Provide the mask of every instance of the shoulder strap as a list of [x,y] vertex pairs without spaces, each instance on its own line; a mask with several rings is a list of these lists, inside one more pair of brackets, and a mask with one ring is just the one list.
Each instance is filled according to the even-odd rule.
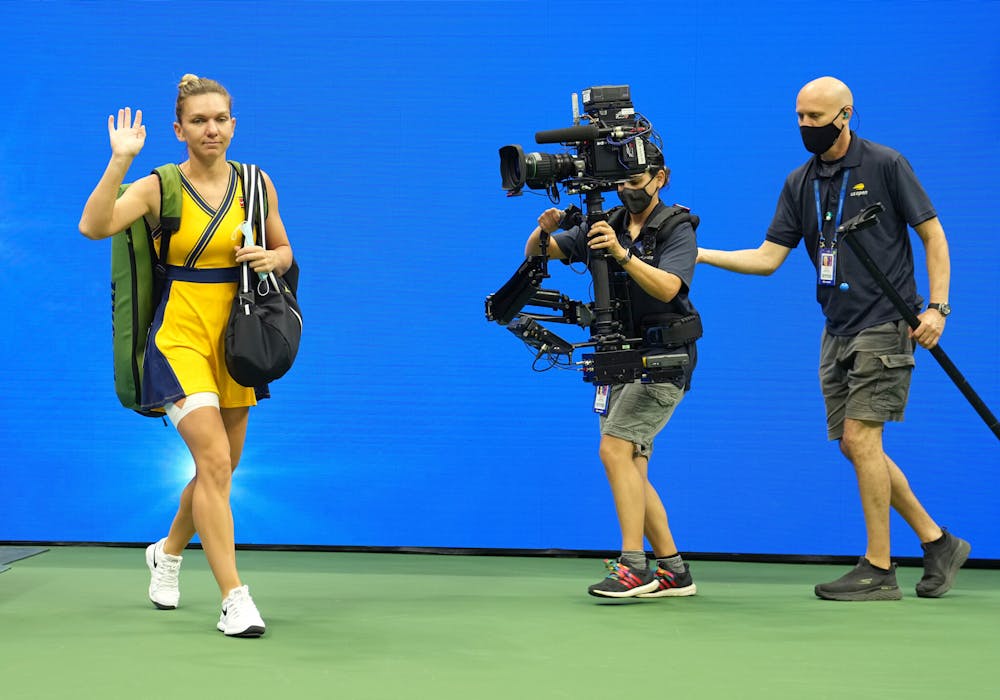
[[623,227],[627,225],[626,216],[627,218],[627,212],[624,206],[615,206],[607,212],[608,218],[608,223],[613,229],[617,231],[619,226]]
[[[235,169],[243,186],[244,194],[245,199],[247,196],[247,185],[244,174],[244,164],[234,160],[228,160],[229,164]],[[263,207],[263,215],[265,219],[268,212],[268,203],[266,189],[264,190]],[[254,166],[259,172],[260,168],[258,166]]]
[[170,238],[173,233],[179,230],[181,216],[182,196],[179,166],[173,163],[168,163],[153,170],[159,179],[161,199],[159,228],[160,240],[159,252],[157,258],[156,271],[161,282],[165,277]]
[[[646,254],[651,253],[656,245],[663,243],[681,223],[690,223],[695,230],[700,223],[700,218],[690,212],[689,208],[676,204],[660,210],[652,221],[647,222],[643,236],[643,243]],[[651,230],[657,230],[654,237]]]
[[240,174],[243,185],[246,219],[251,225],[255,232],[255,240],[258,246],[266,247],[266,233],[265,229],[266,211],[266,195],[264,183],[259,166],[245,163],[241,165],[232,162]]
[[160,224],[161,232],[172,233],[179,230],[180,224],[182,195],[181,188],[180,172],[178,166],[172,162],[156,168],[153,172],[159,177],[161,199]]

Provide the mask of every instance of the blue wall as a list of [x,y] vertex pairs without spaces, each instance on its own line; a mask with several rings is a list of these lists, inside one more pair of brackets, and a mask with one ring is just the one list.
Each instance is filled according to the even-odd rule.
[[[759,245],[785,175],[805,159],[795,123],[794,97],[801,84],[818,75],[835,74],[853,87],[861,134],[905,153],[937,206],[951,244],[953,308],[942,345],[987,403],[1000,411],[1000,301],[995,260],[1000,59],[998,3],[839,3],[834,10],[801,3],[551,2],[3,3],[4,127],[0,132],[0,248],[6,336],[0,354],[6,377],[0,404],[0,540],[145,541],[162,536],[194,466],[174,430],[118,407],[111,375],[108,242],[89,242],[76,233],[78,214],[108,159],[106,116],[124,105],[143,109],[149,138],[129,177],[185,155],[172,133],[175,84],[186,71],[217,78],[234,93],[237,130],[229,157],[262,163],[279,188],[281,210],[303,270],[300,297],[308,324],[299,361],[251,418],[249,444],[233,487],[238,542],[346,545],[611,549],[618,545],[617,522],[597,452],[591,390],[574,372],[531,372],[531,356],[507,331],[484,320],[483,302],[520,264],[524,240],[547,201],[536,194],[506,200],[499,185],[497,147],[514,141],[532,149],[534,131],[570,125],[570,94],[591,85],[629,83],[637,106],[663,135],[674,181],[666,199],[687,204],[702,216],[700,244],[724,249]],[[826,439],[816,368],[821,322],[811,266],[800,248],[773,277],[757,279],[699,267],[692,294],[707,327],[694,387],[659,441],[651,469],[684,551],[858,554],[865,544],[853,470]],[[997,441],[928,353],[920,350],[907,421],[887,427],[886,446],[935,518],[973,542],[973,556],[999,558]],[[548,287],[586,298],[589,281],[556,264]],[[912,533],[894,519],[894,550],[900,557],[920,552]],[[586,332],[565,326],[559,334],[581,342]],[[926,295],[926,275],[920,257],[917,281]]]

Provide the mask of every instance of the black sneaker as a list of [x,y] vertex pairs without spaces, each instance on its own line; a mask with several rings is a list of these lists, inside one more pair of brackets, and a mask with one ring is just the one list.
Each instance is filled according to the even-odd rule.
[[640,593],[638,597],[646,598],[663,597],[679,597],[696,595],[697,589],[690,573],[689,565],[685,562],[683,573],[678,573],[662,568],[657,568],[655,575],[658,586],[650,592]]
[[903,597],[897,584],[894,563],[886,574],[875,568],[865,557],[861,557],[855,568],[835,581],[816,585],[814,590],[817,597],[828,600],[853,601],[899,600]]
[[602,597],[620,598],[631,597],[656,589],[659,583],[653,571],[649,569],[643,570],[632,569],[618,560],[604,560],[605,567],[609,570],[607,577],[600,582],[589,587],[587,592],[591,595]]
[[956,537],[942,528],[944,535],[943,540],[938,543],[921,544],[923,551],[924,575],[916,585],[916,592],[918,596],[935,598],[941,596],[950,589],[959,569],[966,561],[971,551],[971,545],[966,541]]

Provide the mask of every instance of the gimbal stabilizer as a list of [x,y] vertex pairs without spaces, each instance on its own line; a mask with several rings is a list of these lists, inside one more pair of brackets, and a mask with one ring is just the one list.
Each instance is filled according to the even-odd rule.
[[[590,252],[590,264],[596,300],[591,304],[571,300],[557,291],[540,289],[542,280],[549,277],[547,269],[549,234],[542,230],[539,239],[541,254],[527,258],[508,282],[495,293],[488,296],[485,303],[487,319],[507,326],[510,331],[538,352],[536,357],[565,355],[571,358],[574,350],[591,346],[595,352],[583,356],[584,381],[600,384],[624,383],[677,374],[690,362],[686,352],[647,354],[642,349],[643,340],[638,338],[628,339],[621,333],[621,323],[615,320],[615,303],[611,298],[606,253],[602,250]],[[591,328],[592,333],[589,342],[572,344],[541,326],[540,321],[570,323]],[[585,200],[588,225],[608,218],[602,208],[603,200],[602,191],[615,188],[616,183],[605,183],[588,191]],[[561,315],[541,314],[521,311],[527,304],[561,311]],[[572,206],[564,219],[579,218],[580,210]],[[554,359],[551,366],[560,364]]]

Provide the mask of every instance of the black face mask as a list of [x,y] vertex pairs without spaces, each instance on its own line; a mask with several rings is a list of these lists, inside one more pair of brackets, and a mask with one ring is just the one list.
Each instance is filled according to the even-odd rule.
[[823,154],[831,148],[839,137],[844,127],[837,127],[836,124],[837,119],[843,112],[845,108],[841,108],[838,112],[836,117],[828,124],[819,127],[811,126],[800,126],[800,131],[802,140],[805,147],[809,152],[819,155]]
[[655,177],[639,189],[634,189],[622,187],[617,193],[622,203],[631,214],[636,215],[644,211],[650,204],[654,195],[647,192],[646,187],[651,183],[655,181]]

